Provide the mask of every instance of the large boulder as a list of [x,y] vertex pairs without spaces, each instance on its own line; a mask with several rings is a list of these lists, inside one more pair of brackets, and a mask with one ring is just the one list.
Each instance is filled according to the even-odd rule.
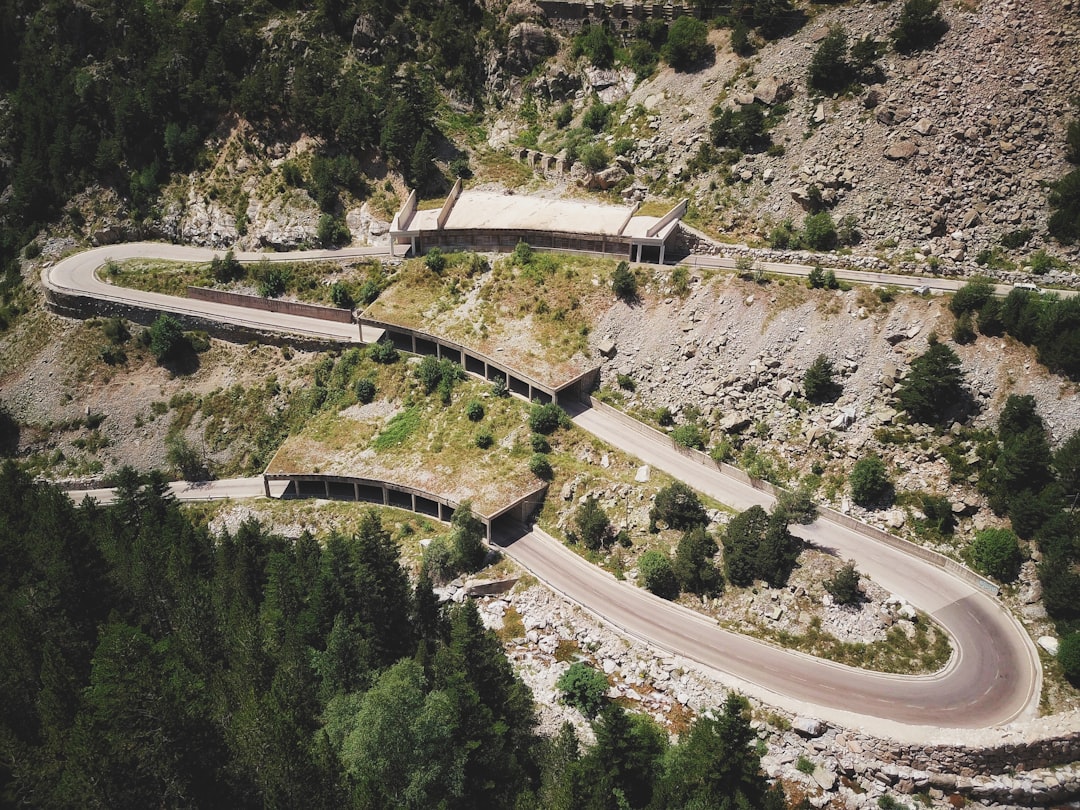
[[900,140],[891,144],[885,151],[885,157],[890,160],[907,160],[915,156],[918,152],[918,148],[916,144],[909,140]]
[[506,67],[510,72],[518,74],[526,73],[538,64],[556,52],[555,41],[547,30],[535,22],[524,21],[517,24],[512,28],[508,37]]
[[808,738],[814,738],[819,737],[826,731],[827,727],[825,723],[819,719],[803,716],[798,716],[792,722],[792,729],[801,736]]

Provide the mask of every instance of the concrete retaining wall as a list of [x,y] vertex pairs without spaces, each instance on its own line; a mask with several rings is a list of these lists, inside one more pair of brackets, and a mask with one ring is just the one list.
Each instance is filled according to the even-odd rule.
[[194,300],[207,301],[249,308],[258,310],[313,318],[341,323],[352,323],[354,314],[349,310],[306,303],[281,300],[200,287],[188,286],[187,297]]
[[[903,539],[825,506],[819,506],[820,518],[859,533],[869,538],[886,544],[945,569],[961,579],[995,597],[1000,590],[997,585],[948,557]],[[648,426],[591,396],[592,406],[610,415],[628,428],[654,437],[671,445],[675,450],[702,465],[775,497],[785,490],[766,481],[752,478],[739,468],[714,460],[706,454],[680,445],[669,436]]]
[[[257,326],[221,322],[211,318],[171,312],[185,329],[205,331],[210,336],[231,342],[244,343],[254,340],[272,345],[293,347],[308,350],[324,350],[328,348],[353,344],[349,342],[311,336],[300,336],[269,331]],[[103,300],[59,291],[46,287],[46,300],[52,310],[61,315],[82,319],[93,317],[120,317],[148,327],[161,314],[161,310],[136,304]]]
[[[461,506],[458,502],[435,493],[407,485],[378,479],[319,473],[267,473],[263,475],[265,496],[270,497],[270,482],[286,481],[294,487],[296,497],[303,497],[302,488],[303,484],[312,485],[319,491],[317,496],[361,502],[365,501],[408,510],[446,522],[450,521],[454,511]],[[492,540],[493,528],[497,522],[504,520],[516,525],[525,523],[536,509],[543,503],[548,486],[545,482],[533,490],[487,514],[472,510],[485,527],[488,541]],[[370,496],[375,494],[379,497],[373,500]]]

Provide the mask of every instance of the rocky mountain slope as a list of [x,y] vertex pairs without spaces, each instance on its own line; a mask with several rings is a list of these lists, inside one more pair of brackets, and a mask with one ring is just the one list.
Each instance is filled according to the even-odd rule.
[[[880,61],[881,81],[844,96],[828,98],[807,89],[807,73],[812,54],[831,26],[843,25],[851,42],[868,35],[883,43],[895,26],[901,3],[858,3],[835,7],[812,4],[810,21],[791,37],[766,44],[747,60],[731,52],[727,28],[712,32],[716,62],[700,71],[680,74],[666,67],[635,87],[630,71],[597,71],[564,56],[548,64],[541,76],[506,95],[534,95],[555,105],[568,98],[578,110],[590,104],[594,94],[606,103],[624,101],[629,111],[641,104],[649,117],[650,137],[638,139],[623,164],[642,184],[674,194],[687,191],[702,217],[717,232],[748,239],[765,238],[774,225],[789,219],[801,223],[810,184],[823,190],[835,220],[851,216],[863,238],[857,251],[876,251],[912,262],[912,248],[945,263],[947,269],[970,270],[979,251],[997,245],[1003,234],[1030,227],[1034,235],[1017,257],[1043,245],[1047,209],[1045,185],[1066,173],[1064,131],[1071,101],[1080,89],[1075,62],[1078,41],[1077,18],[1071,3],[987,1],[942,6],[950,28],[935,48],[906,57],[890,51]],[[724,173],[716,167],[689,166],[707,138],[712,105],[731,107],[756,100],[772,107],[783,102],[788,110],[771,134],[783,153],[748,155]]]

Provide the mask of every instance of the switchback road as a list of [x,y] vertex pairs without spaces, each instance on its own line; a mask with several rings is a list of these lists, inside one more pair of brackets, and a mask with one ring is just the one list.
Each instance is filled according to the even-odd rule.
[[[747,691],[792,708],[803,707],[851,726],[886,721],[907,728],[986,728],[1033,714],[1037,702],[1041,672],[1031,639],[999,603],[947,571],[833,523],[820,521],[796,533],[845,559],[851,559],[878,583],[933,616],[951,635],[956,653],[945,670],[930,676],[896,676],[851,669],[773,647],[720,629],[708,619],[656,598],[595,568],[540,532],[533,531],[505,546],[507,553],[556,590],[643,641],[698,662],[746,685]],[[348,325],[116,288],[98,281],[93,271],[109,259],[148,258],[207,261],[214,251],[147,243],[102,248],[68,257],[42,273],[45,284],[79,295],[95,296],[204,317],[223,319],[269,329],[340,339]],[[631,431],[609,415],[590,408],[573,416],[579,427],[733,507],[743,509],[755,503],[768,504],[769,496],[739,481],[690,460],[657,438]],[[319,251],[302,254],[272,254],[266,258],[292,261],[370,255],[375,251]],[[239,255],[242,261],[263,258],[262,254]]]

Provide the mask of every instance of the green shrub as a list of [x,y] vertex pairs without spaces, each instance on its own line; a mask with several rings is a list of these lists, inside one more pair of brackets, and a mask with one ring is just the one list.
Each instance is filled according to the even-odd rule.
[[702,596],[717,596],[723,589],[723,579],[714,560],[718,547],[712,536],[702,526],[683,532],[677,547],[673,568],[680,590]]
[[291,274],[287,269],[272,265],[262,264],[257,274],[256,283],[256,288],[259,295],[265,298],[275,298],[285,293],[291,281]]
[[804,394],[809,401],[819,403],[835,401],[839,396],[843,388],[836,382],[834,377],[835,371],[831,361],[822,353],[813,362],[804,374],[803,381],[803,388]]
[[474,422],[478,422],[484,418],[485,414],[485,409],[482,403],[477,400],[471,400],[466,407],[466,415],[469,420]]
[[612,538],[610,519],[604,510],[600,506],[597,498],[590,496],[574,511],[573,520],[575,529],[574,538],[590,549],[594,550],[599,549],[609,544]]
[[166,438],[166,460],[169,465],[183,480],[192,481],[201,481],[209,478],[209,471],[205,460],[197,448],[190,444],[181,432],[175,432]]
[[597,102],[588,108],[585,112],[582,118],[582,125],[588,129],[595,133],[600,133],[607,127],[610,116],[610,108],[603,103]]
[[337,246],[348,244],[353,239],[345,221],[325,212],[320,217],[317,225],[316,234],[317,238],[322,244]]
[[572,107],[568,102],[557,109],[554,119],[555,126],[559,129],[564,129],[571,121],[573,117],[573,111]]
[[131,335],[123,319],[118,317],[112,317],[104,320],[102,324],[102,331],[104,335],[112,344],[117,345],[121,344],[130,339]]
[[421,560],[421,572],[434,582],[440,584],[451,580],[458,572],[453,549],[447,539],[442,537],[436,537],[423,550]]
[[585,55],[594,67],[605,69],[610,68],[614,65],[617,43],[613,35],[608,29],[606,25],[601,24],[595,25],[587,24],[578,35],[574,37],[571,53],[574,58]]
[[807,525],[815,521],[818,515],[818,508],[810,491],[804,488],[794,490],[781,490],[777,497],[775,511],[783,513],[789,522]]
[[855,605],[862,599],[862,593],[859,586],[860,575],[853,562],[849,562],[839,569],[834,576],[824,582],[824,587],[836,603],[842,605]]
[[909,373],[901,381],[896,397],[897,404],[915,421],[930,424],[940,423],[964,401],[963,377],[959,358],[953,350],[940,342],[932,335],[927,351],[912,361]]
[[548,435],[569,421],[565,413],[556,403],[534,403],[531,407],[528,420],[530,428],[533,432]]
[[1060,262],[1056,259],[1048,254],[1045,249],[1041,249],[1031,254],[1028,258],[1028,263],[1032,273],[1038,275],[1043,275],[1051,270],[1059,267]]
[[719,147],[732,147],[745,152],[758,152],[768,147],[770,143],[766,114],[763,105],[756,103],[742,104],[738,109],[726,108],[717,111],[710,125],[710,140],[713,145]]
[[684,531],[695,527],[708,525],[708,518],[705,509],[696,493],[686,484],[677,481],[659,490],[650,513],[650,523],[653,528],[658,520],[664,521],[669,527]]
[[355,385],[354,392],[359,403],[363,404],[367,404],[373,401],[376,393],[376,387],[374,382],[370,379],[365,378],[357,381]]
[[691,16],[681,16],[670,25],[666,42],[661,51],[662,58],[677,71],[688,71],[705,62],[713,52],[707,40],[708,28],[705,23]]
[[688,423],[676,427],[670,434],[673,441],[681,446],[702,451],[704,451],[707,443],[707,435],[697,423]]
[[547,438],[543,435],[539,433],[533,433],[530,437],[530,446],[534,453],[547,453],[551,452],[551,446]]
[[674,425],[674,415],[668,406],[661,406],[655,410],[655,418],[658,424],[662,427],[668,427]]
[[490,430],[486,428],[480,428],[477,433],[474,440],[476,447],[483,449],[489,449],[494,443],[494,436]]
[[636,384],[632,377],[628,375],[619,373],[616,377],[617,384],[621,389],[632,392],[636,389]]
[[995,298],[989,298],[979,311],[977,324],[981,334],[988,336],[1000,336],[1004,331],[1004,323],[1002,317],[1002,302]]
[[779,250],[784,250],[798,247],[799,241],[799,237],[794,228],[793,223],[789,220],[785,220],[770,231],[767,240],[770,247]]
[[906,0],[899,16],[897,25],[890,34],[896,50],[905,53],[932,48],[950,27],[939,12],[940,0]]
[[348,286],[340,281],[335,281],[331,288],[331,300],[334,306],[343,309],[352,309],[355,303]]
[[848,53],[847,34],[842,25],[833,25],[826,36],[820,42],[811,59],[808,75],[808,84],[810,88],[825,93],[831,93],[844,90],[853,79],[851,66],[848,61]]
[[986,529],[976,533],[970,549],[971,557],[976,568],[982,573],[1004,582],[1010,582],[1018,576],[1022,560],[1022,555],[1016,534],[1006,529]]
[[580,161],[584,165],[591,171],[601,171],[608,165],[610,157],[606,149],[602,144],[596,143],[590,143],[581,149],[579,156]]
[[629,263],[625,260],[619,262],[614,271],[612,277],[612,291],[619,298],[630,303],[636,299],[638,290],[637,278],[630,268]]
[[161,313],[154,321],[148,330],[150,351],[159,363],[175,358],[190,347],[183,333],[181,326],[173,315],[166,313]]
[[667,555],[657,550],[651,550],[644,553],[638,561],[639,583],[653,594],[665,599],[673,599],[677,597],[679,592],[678,585],[671,562]]
[[108,365],[113,366],[125,364],[127,360],[127,356],[125,351],[121,346],[113,345],[104,345],[99,350],[99,358]]
[[980,310],[988,300],[993,298],[994,289],[991,281],[985,278],[977,277],[968,282],[955,293],[949,303],[949,307],[953,314],[958,316],[966,312],[971,312]]
[[750,37],[750,28],[740,19],[736,21],[731,30],[730,43],[733,52],[741,56],[746,57],[751,55],[756,51]]
[[969,312],[964,312],[955,320],[952,331],[952,340],[959,345],[965,345],[974,341],[976,337],[972,316]]
[[604,706],[609,684],[603,673],[586,663],[579,661],[571,665],[560,677],[556,683],[556,687],[562,695],[564,702],[575,707],[589,718],[595,717]]
[[281,166],[282,176],[284,181],[287,185],[296,188],[300,188],[303,184],[304,180],[301,168],[294,160],[287,160]]
[[1057,658],[1067,679],[1074,684],[1080,684],[1080,631],[1075,631],[1060,639]]
[[540,453],[536,453],[530,458],[529,465],[530,471],[537,477],[543,480],[550,480],[553,476],[553,470],[546,455]]
[[516,245],[511,255],[512,262],[515,266],[523,268],[528,266],[533,258],[534,252],[530,245],[521,239]]
[[829,250],[836,246],[837,238],[837,231],[831,216],[828,212],[822,211],[807,216],[804,221],[802,238],[807,247],[816,250]]
[[223,258],[216,255],[211,259],[209,269],[210,273],[214,280],[220,283],[225,283],[239,279],[244,277],[245,273],[244,269],[240,262],[235,258],[234,252],[230,249],[225,254]]
[[437,275],[441,274],[445,270],[447,263],[446,257],[438,247],[433,247],[426,253],[424,261],[426,268]]
[[1034,234],[1031,228],[1026,227],[1007,232],[1002,235],[999,240],[1002,246],[1011,249],[1017,249],[1028,243]]
[[951,535],[955,527],[955,514],[952,508],[952,504],[947,497],[924,493],[921,497],[921,506],[926,520],[926,524],[943,535]]
[[872,507],[884,501],[891,502],[892,486],[884,462],[877,456],[868,456],[859,460],[854,466],[849,478],[851,487],[852,499],[858,504],[865,507]]
[[207,333],[201,330],[197,330],[185,333],[185,336],[192,351],[201,354],[209,350],[211,346],[210,339]]
[[395,363],[399,358],[399,353],[392,341],[388,338],[384,338],[379,341],[369,345],[368,351],[369,355],[373,362],[386,365]]

